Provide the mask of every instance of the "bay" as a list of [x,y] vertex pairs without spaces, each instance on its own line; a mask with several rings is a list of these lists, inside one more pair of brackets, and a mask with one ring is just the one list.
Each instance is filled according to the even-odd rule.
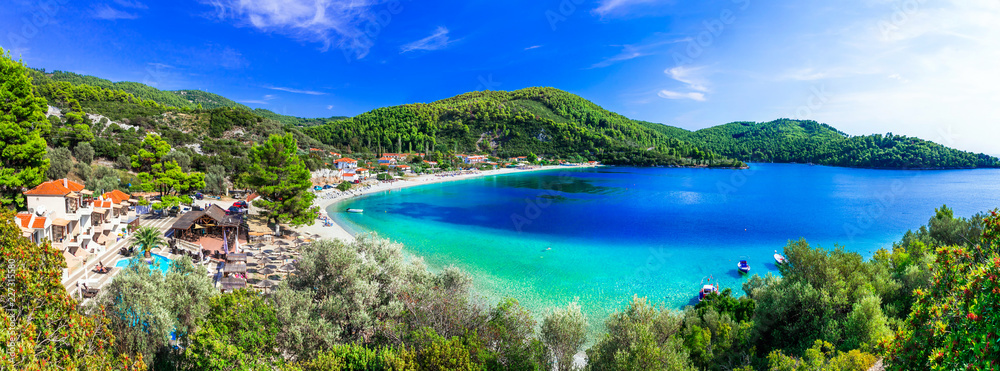
[[[856,169],[790,164],[752,164],[751,170],[610,167],[556,170],[494,176],[401,189],[349,200],[330,206],[329,213],[338,223],[355,232],[375,232],[404,244],[409,255],[422,257],[433,269],[454,265],[472,274],[476,292],[493,300],[512,296],[537,315],[577,299],[593,326],[628,303],[635,294],[677,309],[696,302],[696,292],[705,281],[739,292],[747,276],[738,274],[736,261],[748,259],[752,274],[777,273],[772,256],[791,240],[803,239],[827,248],[841,246],[869,258],[880,248],[888,248],[908,230],[922,226],[943,203],[954,209],[956,216],[968,216],[1000,206],[1000,170],[900,171]],[[365,209],[363,214],[343,213],[347,207]]]

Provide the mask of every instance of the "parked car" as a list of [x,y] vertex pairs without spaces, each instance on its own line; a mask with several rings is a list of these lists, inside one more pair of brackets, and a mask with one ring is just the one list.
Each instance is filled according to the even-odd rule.
[[168,211],[168,215],[172,217],[175,216],[177,216],[179,211],[179,207],[177,206],[172,206]]
[[202,211],[204,210],[201,206],[195,205],[193,207],[192,205],[192,210],[197,211]]
[[233,206],[241,208],[248,208],[248,205],[246,201],[238,201],[234,203]]
[[323,190],[323,188],[319,186],[315,186],[313,187],[314,191],[319,191]]
[[226,213],[229,215],[241,214],[243,210],[243,209],[240,208],[235,206],[230,206],[232,207],[229,207]]
[[335,188],[335,187],[329,184],[323,186],[323,189],[331,189]]
[[195,198],[198,200],[202,200],[204,199],[204,195],[201,193],[199,192],[195,194]]

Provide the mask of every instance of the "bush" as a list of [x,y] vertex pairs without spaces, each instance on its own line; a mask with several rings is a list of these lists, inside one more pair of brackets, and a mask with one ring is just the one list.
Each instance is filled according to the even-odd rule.
[[74,167],[74,171],[76,175],[80,177],[84,182],[89,181],[92,175],[92,170],[91,166],[83,162],[79,162]]
[[341,191],[347,191],[351,189],[352,185],[350,182],[347,182],[345,181],[338,184],[337,189]]
[[586,342],[586,332],[587,322],[586,317],[582,314],[580,306],[576,302],[572,302],[565,308],[556,309],[542,320],[541,336],[547,350],[549,357],[555,361],[558,370],[564,371],[572,369],[573,359],[575,355]]
[[95,151],[91,144],[87,142],[82,142],[77,145],[74,149],[74,154],[77,160],[82,163],[89,165],[94,160]]
[[55,148],[49,151],[46,156],[50,161],[49,169],[46,172],[46,176],[50,179],[60,179],[65,177],[73,167],[73,161],[69,150],[61,147],[59,148]]

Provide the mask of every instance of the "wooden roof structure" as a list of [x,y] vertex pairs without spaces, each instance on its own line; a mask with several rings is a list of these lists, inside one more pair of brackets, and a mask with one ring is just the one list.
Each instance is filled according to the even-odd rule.
[[227,274],[236,273],[247,273],[247,264],[243,262],[232,262],[230,263],[226,263],[223,268],[223,273]]
[[227,215],[225,210],[214,204],[202,211],[191,211],[184,214],[173,224],[172,229],[189,230],[196,224],[204,226],[231,227],[239,226],[242,222],[242,218],[238,215]]
[[233,290],[243,288],[245,288],[247,284],[246,280],[241,278],[235,277],[222,277],[219,281],[222,290],[225,291]]

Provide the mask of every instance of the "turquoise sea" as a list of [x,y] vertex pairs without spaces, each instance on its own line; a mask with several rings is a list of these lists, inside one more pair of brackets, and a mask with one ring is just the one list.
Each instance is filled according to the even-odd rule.
[[[789,241],[805,237],[810,243],[832,248],[837,244],[869,258],[879,247],[888,247],[908,230],[924,225],[938,207],[945,203],[961,217],[1000,207],[1000,170],[904,171],[852,169],[790,164],[753,164],[750,170],[603,167],[582,169],[574,168],[495,176],[395,190],[341,202],[328,210],[338,223],[355,232],[374,231],[405,244],[407,253],[424,258],[433,269],[453,265],[472,273],[477,292],[488,298],[515,297],[537,315],[577,299],[594,326],[628,303],[633,295],[644,296],[673,308],[696,303],[696,292],[707,279],[740,293],[745,276],[739,275],[735,264],[742,258],[749,260],[752,274],[778,273],[771,256]],[[365,209],[363,214],[344,213],[347,207]]]

